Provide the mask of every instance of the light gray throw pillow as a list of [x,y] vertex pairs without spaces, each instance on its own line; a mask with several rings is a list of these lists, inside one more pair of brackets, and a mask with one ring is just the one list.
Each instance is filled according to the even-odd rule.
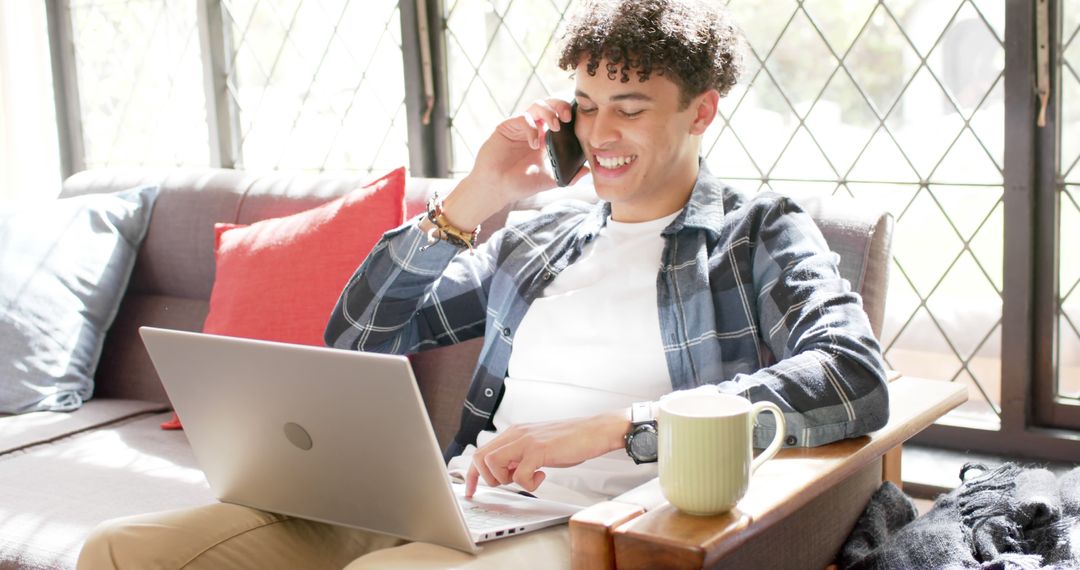
[[110,194],[90,194],[47,202],[0,213],[0,413],[20,413],[45,410],[70,412],[92,396],[94,375],[106,333],[115,316],[129,280],[138,249],[146,233],[158,187],[148,186]]

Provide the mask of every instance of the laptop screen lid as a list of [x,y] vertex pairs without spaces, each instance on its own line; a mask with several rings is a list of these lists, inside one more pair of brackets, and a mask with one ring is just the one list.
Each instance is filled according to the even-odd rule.
[[437,442],[407,357],[375,354],[141,327],[140,333],[212,490],[220,500],[298,517],[371,530],[412,540],[430,542],[469,552],[478,552],[456,501]]

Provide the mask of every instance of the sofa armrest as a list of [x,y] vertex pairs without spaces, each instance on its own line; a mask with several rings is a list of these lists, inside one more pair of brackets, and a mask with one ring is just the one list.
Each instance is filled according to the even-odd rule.
[[[710,517],[687,516],[665,502],[655,480],[615,499],[583,510],[571,519],[570,527],[574,566],[578,568],[601,568],[706,567],[738,553],[739,548],[778,527],[787,535],[800,535],[806,544],[815,544],[815,537],[829,535],[815,545],[827,557],[833,557],[860,513],[866,500],[883,478],[883,456],[967,399],[966,387],[952,383],[901,376],[890,383],[890,420],[884,428],[867,436],[842,441],[816,448],[784,449],[757,471],[747,494],[732,512]],[[841,507],[839,515],[829,517],[827,525],[815,514],[826,497],[830,506]]]

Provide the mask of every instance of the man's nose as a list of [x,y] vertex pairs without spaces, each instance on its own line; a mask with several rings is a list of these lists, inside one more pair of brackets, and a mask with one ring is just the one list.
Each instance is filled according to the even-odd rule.
[[601,149],[619,140],[620,134],[614,118],[610,114],[599,110],[593,118],[588,135],[588,142],[592,148]]

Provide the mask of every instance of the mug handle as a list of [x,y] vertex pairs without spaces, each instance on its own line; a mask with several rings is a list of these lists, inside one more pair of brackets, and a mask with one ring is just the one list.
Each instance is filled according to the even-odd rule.
[[778,452],[782,445],[786,434],[786,422],[783,413],[775,403],[767,401],[760,401],[753,404],[751,411],[751,421],[755,423],[758,415],[762,412],[766,411],[771,412],[776,421],[776,428],[773,440],[764,451],[759,454],[751,463],[751,474],[766,461],[771,458]]

